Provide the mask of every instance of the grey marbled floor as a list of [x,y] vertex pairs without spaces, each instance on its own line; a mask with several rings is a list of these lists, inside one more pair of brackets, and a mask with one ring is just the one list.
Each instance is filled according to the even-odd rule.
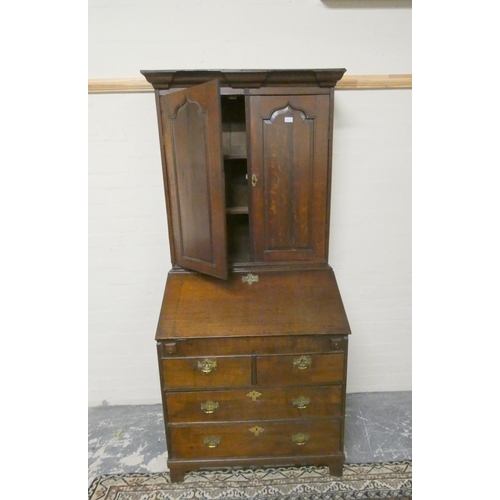
[[[89,408],[88,469],[89,481],[98,475],[128,472],[163,472],[167,470],[166,464],[167,454],[161,405],[141,405],[139,406],[109,406]],[[363,463],[411,459],[412,420],[411,399],[411,391],[399,392],[357,393],[347,395],[346,410],[345,447],[346,461],[352,463]]]

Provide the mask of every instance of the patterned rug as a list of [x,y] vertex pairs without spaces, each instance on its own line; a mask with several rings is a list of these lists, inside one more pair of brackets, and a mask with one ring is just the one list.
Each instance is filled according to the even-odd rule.
[[314,467],[310,466],[257,469],[243,469],[216,471],[203,471],[188,473],[182,483],[171,483],[169,473],[142,474],[135,473],[100,476],[93,481],[89,488],[89,500],[173,500],[204,499],[209,500],[228,499],[277,500],[337,500],[372,499],[393,499],[404,500],[411,499],[412,485],[412,461],[406,461],[367,464],[345,464],[342,479],[330,477],[328,467]]

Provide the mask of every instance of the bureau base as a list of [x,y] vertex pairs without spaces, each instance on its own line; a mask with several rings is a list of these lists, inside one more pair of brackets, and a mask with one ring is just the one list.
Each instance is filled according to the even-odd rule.
[[292,457],[268,457],[247,459],[243,458],[239,458],[220,460],[189,460],[169,459],[167,462],[172,482],[179,482],[183,481],[185,473],[202,469],[206,469],[242,468],[270,467],[283,466],[301,466],[305,465],[322,466],[328,466],[332,476],[337,477],[341,477],[345,458],[343,453],[333,455],[321,456],[316,455],[312,456]]
[[173,482],[181,481],[186,472],[207,468],[286,466],[312,465],[329,467],[332,475],[342,476],[346,380],[349,328],[332,268],[292,271],[259,271],[259,280],[249,286],[245,274],[234,272],[226,282],[192,273],[169,273],[156,338],[170,471]]

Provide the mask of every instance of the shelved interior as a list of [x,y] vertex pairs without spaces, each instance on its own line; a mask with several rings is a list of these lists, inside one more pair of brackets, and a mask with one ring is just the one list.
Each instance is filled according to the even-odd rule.
[[226,200],[226,217],[228,240],[228,260],[233,263],[251,261],[251,243],[249,217],[249,191],[247,153],[247,143],[245,105],[245,97],[241,95],[229,95],[221,97],[223,147]]
[[246,262],[251,262],[250,242],[249,219],[248,214],[228,214],[227,217],[228,253],[228,259],[230,263]]
[[224,168],[225,168],[226,192],[226,212],[229,214],[248,213],[248,201],[249,203],[247,164],[246,160],[237,159],[239,160],[225,160]]
[[223,149],[225,158],[246,158],[246,135],[245,112],[245,98],[241,95],[231,95],[227,96],[221,96],[222,125]]

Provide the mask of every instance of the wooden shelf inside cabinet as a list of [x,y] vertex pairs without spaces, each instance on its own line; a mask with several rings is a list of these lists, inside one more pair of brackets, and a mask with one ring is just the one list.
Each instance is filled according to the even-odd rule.
[[226,209],[226,213],[228,214],[232,214],[236,215],[241,214],[247,214],[249,213],[249,209],[248,206],[243,206],[239,207],[227,207]]
[[247,159],[247,155],[246,153],[243,153],[239,154],[224,154],[223,156],[224,160],[245,160]]

